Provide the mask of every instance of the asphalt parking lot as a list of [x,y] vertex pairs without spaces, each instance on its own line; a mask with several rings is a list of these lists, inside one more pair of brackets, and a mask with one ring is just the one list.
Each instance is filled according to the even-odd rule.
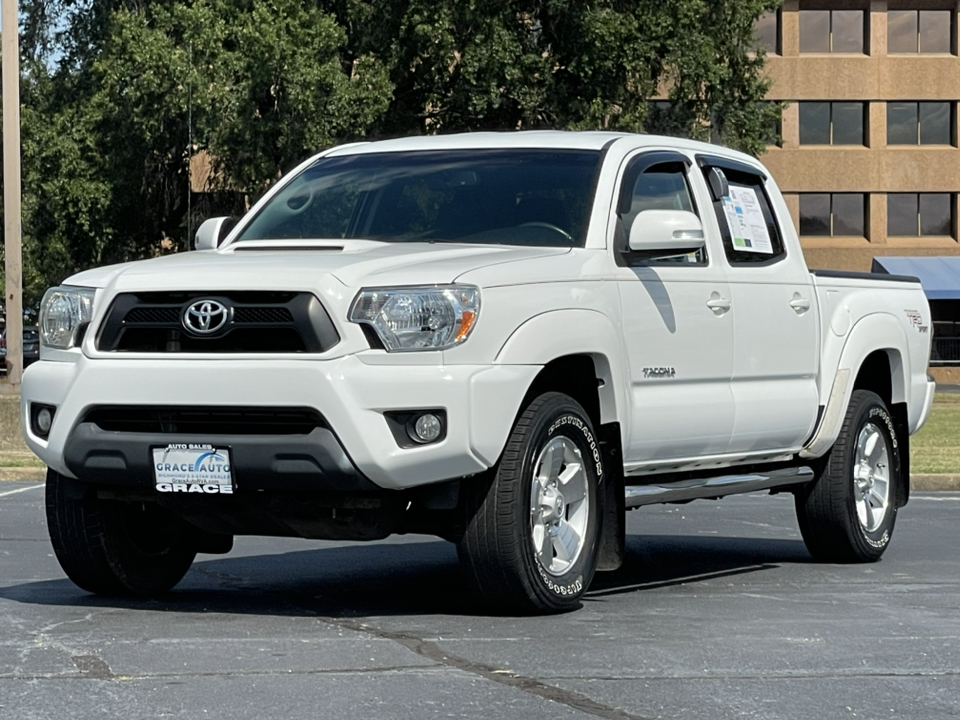
[[43,518],[41,486],[5,482],[0,485],[0,719],[24,720],[39,718],[231,718],[376,718],[380,720],[435,718],[721,719],[730,718],[960,718],[960,493],[918,494],[901,513],[892,545],[881,562],[870,566],[813,565],[799,537],[789,496],[750,496],[640,509],[629,515],[628,562],[618,573],[600,575],[581,610],[554,618],[489,617],[468,594],[459,574],[454,547],[431,538],[413,536],[366,544],[242,537],[228,556],[201,556],[182,584],[163,601],[119,601],[88,596],[65,579],[52,555]]

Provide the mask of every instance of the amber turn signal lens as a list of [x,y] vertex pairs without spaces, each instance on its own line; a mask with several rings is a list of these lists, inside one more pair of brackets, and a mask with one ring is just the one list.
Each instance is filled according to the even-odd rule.
[[472,330],[477,318],[477,313],[473,311],[463,311],[461,326],[457,334],[455,342],[458,343],[466,339]]

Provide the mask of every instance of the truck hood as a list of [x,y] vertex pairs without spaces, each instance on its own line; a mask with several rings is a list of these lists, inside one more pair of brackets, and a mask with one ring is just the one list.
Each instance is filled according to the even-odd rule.
[[276,241],[232,245],[218,251],[190,252],[89,270],[70,277],[66,284],[103,288],[110,286],[116,291],[178,289],[182,290],[316,288],[321,277],[331,276],[350,288],[375,286],[450,283],[467,272],[495,265],[570,253],[568,248],[489,245],[409,243],[387,243],[363,240],[301,241],[282,245]]

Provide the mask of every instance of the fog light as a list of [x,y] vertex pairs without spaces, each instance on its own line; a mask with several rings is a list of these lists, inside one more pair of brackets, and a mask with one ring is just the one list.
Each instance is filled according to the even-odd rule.
[[423,443],[428,443],[436,441],[440,437],[443,430],[443,426],[439,417],[432,413],[425,413],[416,418],[413,427],[416,440]]
[[41,438],[46,439],[51,429],[54,416],[56,411],[55,407],[43,404],[33,403],[31,406],[31,428],[34,434]]

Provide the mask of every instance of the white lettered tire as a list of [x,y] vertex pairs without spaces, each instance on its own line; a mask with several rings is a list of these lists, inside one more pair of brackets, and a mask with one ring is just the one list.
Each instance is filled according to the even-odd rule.
[[860,389],[853,392],[837,441],[823,460],[818,478],[812,486],[796,494],[796,509],[802,536],[811,555],[820,562],[871,562],[879,559],[888,545],[894,529],[903,482],[900,457],[901,453],[893,420],[883,400],[873,392]]
[[599,444],[588,415],[577,402],[565,394],[550,392],[533,399],[517,419],[497,467],[484,477],[464,485],[465,528],[457,550],[470,587],[487,603],[501,610],[522,613],[553,613],[576,609],[596,570],[601,513],[599,485],[603,481],[604,469]]

